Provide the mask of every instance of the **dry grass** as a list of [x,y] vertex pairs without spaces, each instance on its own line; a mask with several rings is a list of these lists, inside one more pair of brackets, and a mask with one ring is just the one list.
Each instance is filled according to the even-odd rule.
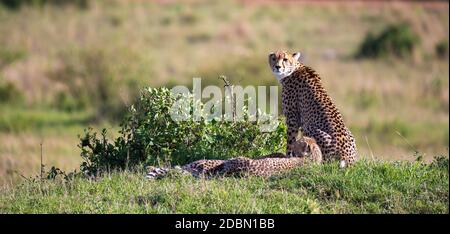
[[43,143],[43,164],[46,165],[46,169],[50,169],[51,166],[55,166],[64,170],[72,170],[76,168],[80,165],[81,158],[79,156],[79,152],[77,148],[78,138],[75,136],[55,134],[46,135],[45,137],[39,137],[34,134],[26,133],[14,134],[2,133],[0,136],[0,184],[7,186],[13,185],[22,179],[21,175],[26,177],[39,175],[40,169],[40,155],[41,149],[40,144]]

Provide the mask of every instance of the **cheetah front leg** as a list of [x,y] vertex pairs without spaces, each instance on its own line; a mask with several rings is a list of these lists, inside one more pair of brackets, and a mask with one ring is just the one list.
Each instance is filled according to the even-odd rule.
[[287,127],[287,132],[286,151],[286,156],[288,157],[292,157],[296,155],[293,155],[293,146],[296,141],[296,137],[297,137],[299,131],[299,127],[298,123],[297,118],[291,117],[287,117],[286,121]]

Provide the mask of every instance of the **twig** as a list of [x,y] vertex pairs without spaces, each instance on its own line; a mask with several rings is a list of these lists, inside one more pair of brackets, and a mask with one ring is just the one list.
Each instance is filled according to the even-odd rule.
[[232,86],[230,82],[229,81],[226,76],[222,75],[221,74],[218,78],[218,79],[222,79],[225,84],[224,87],[227,86]]
[[370,145],[368,141],[368,139],[366,135],[365,137],[366,143],[368,146],[369,150],[371,154],[372,160],[374,160],[374,155]]
[[232,104],[231,103],[232,111],[232,118],[233,122],[236,122],[236,96],[235,98],[233,87],[234,89],[234,84],[233,86],[229,80],[228,80],[226,76],[222,75],[221,74],[218,78],[218,79],[222,79],[225,84],[224,86],[227,90],[227,87],[230,91],[231,96],[231,100]]
[[396,133],[411,147],[415,152],[420,152],[403,136],[400,132],[398,132],[397,130]]
[[28,181],[32,181],[31,180],[20,173],[18,172],[20,171],[14,170],[15,174],[16,173],[24,179]]
[[43,141],[41,141],[40,144],[40,178],[42,181],[43,177]]
[[127,149],[127,156],[126,161],[125,170],[128,171],[129,159],[129,149]]

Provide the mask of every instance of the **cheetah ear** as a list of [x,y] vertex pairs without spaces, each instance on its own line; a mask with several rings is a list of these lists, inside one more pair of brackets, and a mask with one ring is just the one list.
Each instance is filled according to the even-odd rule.
[[300,57],[301,57],[301,53],[299,52],[297,52],[293,54],[293,58],[298,61],[299,61]]

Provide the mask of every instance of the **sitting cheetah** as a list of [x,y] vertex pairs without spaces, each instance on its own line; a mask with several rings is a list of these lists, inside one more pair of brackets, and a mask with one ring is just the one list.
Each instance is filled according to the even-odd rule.
[[[226,160],[199,160],[186,165],[182,167],[176,167],[177,170],[194,175],[195,177],[199,177],[215,175],[220,175],[229,176],[233,175],[242,176],[246,175],[263,176],[268,177],[294,168],[303,165],[308,162],[318,163],[322,163],[322,154],[319,147],[316,143],[314,139],[304,137],[293,144],[293,149],[294,157],[285,157],[285,155],[281,153],[275,153],[267,155],[259,159],[251,159],[244,157],[239,157]],[[148,167],[147,178],[151,179],[155,178],[159,178],[165,175],[169,172],[169,168]]]
[[287,129],[287,144],[286,155],[292,154],[292,147],[295,141],[299,128],[301,128],[303,135],[314,138],[322,151],[324,159],[339,158],[341,168],[351,164],[357,159],[357,152],[355,140],[352,134],[346,126],[340,113],[326,92],[321,82],[320,76],[311,68],[304,65],[298,61],[300,57],[300,53],[291,54],[283,51],[269,54],[268,58],[270,67],[273,73],[282,85],[282,111],[286,118]]

